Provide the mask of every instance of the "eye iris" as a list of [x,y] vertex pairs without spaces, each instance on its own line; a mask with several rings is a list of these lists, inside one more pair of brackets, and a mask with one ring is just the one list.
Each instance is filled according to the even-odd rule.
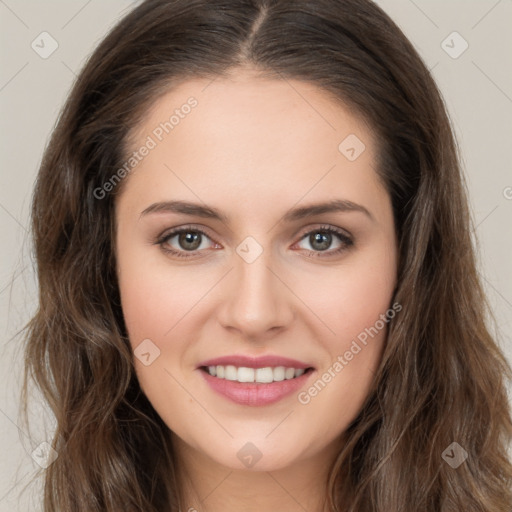
[[[179,243],[181,247],[187,250],[196,250],[200,245],[200,234],[191,232],[184,232],[179,235]],[[192,247],[191,247],[187,244],[192,244]]]
[[[322,251],[328,249],[331,244],[332,235],[328,233],[324,232],[318,232],[313,235],[310,235],[310,242],[312,246],[318,250]],[[315,247],[316,242],[320,242],[320,246]]]

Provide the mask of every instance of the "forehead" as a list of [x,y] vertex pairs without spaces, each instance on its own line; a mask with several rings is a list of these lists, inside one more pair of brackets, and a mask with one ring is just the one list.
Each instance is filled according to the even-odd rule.
[[[263,141],[268,142],[267,151],[291,139],[296,142],[306,139],[318,145],[320,139],[326,140],[323,149],[333,141],[335,151],[347,128],[357,132],[370,144],[370,129],[361,117],[350,110],[349,106],[316,85],[292,79],[265,78],[250,71],[243,70],[224,77],[217,77],[213,79],[191,79],[179,83],[169,91],[156,99],[148,110],[143,123],[135,128],[130,139],[135,142],[154,132],[157,139],[179,139],[184,125],[194,131],[198,143],[207,141],[226,142],[236,138],[237,143],[244,142],[245,148]],[[159,129],[167,121],[171,121],[171,130]],[[276,141],[273,136],[280,132],[281,138]],[[192,101],[196,104],[192,109],[187,105]]]
[[241,72],[228,77],[187,80],[155,100],[142,123],[131,133],[130,151],[136,151],[144,145],[152,147],[136,165],[136,172],[129,175],[125,193],[136,192],[138,197],[154,200],[164,200],[169,196],[184,195],[193,200],[217,196],[224,201],[227,196],[247,197],[248,204],[259,200],[296,202],[306,193],[309,200],[323,199],[330,193],[347,192],[353,201],[362,200],[361,195],[382,192],[375,170],[376,156],[372,131],[362,118],[353,113],[340,101],[336,101],[326,92],[314,85],[295,80],[262,78],[250,73]]

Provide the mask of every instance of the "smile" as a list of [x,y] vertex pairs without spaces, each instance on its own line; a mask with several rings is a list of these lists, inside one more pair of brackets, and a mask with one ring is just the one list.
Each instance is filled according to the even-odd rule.
[[278,382],[286,380],[290,380],[301,376],[308,369],[279,366],[275,367],[251,368],[242,366],[238,367],[231,365],[217,365],[215,366],[202,367],[203,370],[208,372],[212,376],[221,379],[243,383],[267,383]]

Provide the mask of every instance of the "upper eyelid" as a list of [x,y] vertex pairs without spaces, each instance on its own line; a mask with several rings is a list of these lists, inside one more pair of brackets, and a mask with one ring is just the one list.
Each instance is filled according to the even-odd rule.
[[192,225],[179,226],[181,227],[172,228],[163,232],[162,235],[158,236],[158,240],[166,239],[172,237],[185,231],[196,231],[201,233],[209,238],[213,241],[215,241],[215,237],[211,236],[206,228]]

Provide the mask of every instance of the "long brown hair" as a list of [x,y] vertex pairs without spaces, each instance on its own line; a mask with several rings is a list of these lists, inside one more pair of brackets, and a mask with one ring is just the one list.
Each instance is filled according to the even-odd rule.
[[[246,65],[276,79],[297,79],[319,86],[363,117],[378,135],[378,173],[390,193],[399,243],[399,270],[394,299],[404,308],[390,324],[382,361],[363,409],[346,431],[346,441],[331,470],[326,490],[331,510],[347,512],[410,512],[508,511],[512,500],[512,467],[507,452],[512,433],[512,424],[505,386],[512,372],[490,331],[489,320],[492,315],[479,281],[471,235],[473,228],[457,148],[442,97],[418,53],[390,18],[371,0],[146,0],[121,19],[90,57],[74,84],[45,152],[35,186],[31,219],[39,288],[39,308],[26,327],[24,391],[32,377],[56,416],[57,427],[52,444],[59,456],[45,471],[44,512],[177,511],[180,495],[168,429],[139,388],[125,328],[116,277],[114,201],[122,186],[98,199],[98,191],[128,159],[130,131],[139,125],[152,103],[175,84],[190,78],[222,76]],[[443,456],[453,457],[455,441],[468,456],[456,469]]]

